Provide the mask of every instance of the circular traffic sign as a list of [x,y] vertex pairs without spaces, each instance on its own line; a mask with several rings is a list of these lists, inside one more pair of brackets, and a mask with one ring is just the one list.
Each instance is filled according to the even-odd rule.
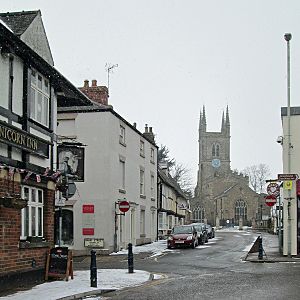
[[274,195],[276,198],[280,193],[280,188],[278,184],[274,182],[270,183],[269,184],[267,187],[267,193],[270,195]]
[[277,199],[276,201],[276,196],[272,195],[268,195],[265,197],[265,201],[266,205],[270,206],[270,207],[274,205],[275,203],[276,205]]
[[120,211],[125,213],[126,212],[129,210],[130,206],[129,202],[125,201],[121,201],[117,204],[119,204],[119,209]]

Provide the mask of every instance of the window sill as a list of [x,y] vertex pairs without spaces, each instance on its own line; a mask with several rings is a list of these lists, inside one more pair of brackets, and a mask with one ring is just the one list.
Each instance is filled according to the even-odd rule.
[[48,248],[52,245],[51,244],[50,242],[33,242],[31,243],[27,241],[20,241],[19,244],[19,249],[23,249],[38,248]]
[[140,197],[141,198],[146,199],[146,196],[141,194]]
[[119,141],[119,145],[120,144],[125,147],[126,147],[126,143],[125,143],[121,141]]
[[140,234],[140,237],[144,237],[142,238],[146,237],[146,234]]
[[126,194],[126,190],[122,189],[119,189],[119,193]]

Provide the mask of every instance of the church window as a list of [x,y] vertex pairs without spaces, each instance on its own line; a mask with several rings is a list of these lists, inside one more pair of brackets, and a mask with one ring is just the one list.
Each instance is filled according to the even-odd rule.
[[194,208],[193,213],[193,220],[196,222],[200,222],[200,223],[204,222],[205,213],[205,209],[201,206],[198,206]]
[[212,157],[219,157],[220,155],[220,145],[218,144],[213,144],[212,147]]
[[214,157],[216,155],[216,151],[215,146],[213,143],[212,150],[212,156]]
[[241,200],[237,200],[235,206],[235,219],[237,223],[241,217],[243,220],[247,220],[247,206],[245,202],[245,201]]

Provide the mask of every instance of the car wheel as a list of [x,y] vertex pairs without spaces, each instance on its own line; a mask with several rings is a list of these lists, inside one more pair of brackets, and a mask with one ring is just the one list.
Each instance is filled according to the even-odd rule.
[[203,236],[199,241],[199,245],[203,245],[204,243],[204,241]]

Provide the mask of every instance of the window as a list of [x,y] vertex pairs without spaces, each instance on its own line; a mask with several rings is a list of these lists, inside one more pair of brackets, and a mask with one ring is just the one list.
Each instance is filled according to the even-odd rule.
[[212,147],[212,156],[215,157],[219,157],[220,155],[220,148],[219,144],[213,144]]
[[21,239],[26,239],[27,236],[38,236],[43,237],[43,202],[44,204],[43,195],[43,191],[40,189],[24,186],[22,188],[22,198],[28,200],[28,206],[22,209],[21,228]]
[[155,183],[155,178],[153,174],[151,174],[151,198],[155,198],[155,184],[154,181]]
[[119,167],[120,183],[120,188],[121,190],[125,190],[125,161],[120,159],[119,163]]
[[160,230],[164,228],[163,223],[163,216],[164,218],[163,213],[159,213],[158,216],[158,226]]
[[193,220],[196,222],[204,222],[205,215],[205,211],[203,207],[199,206],[197,206],[193,211]]
[[34,120],[40,123],[45,126],[49,126],[49,106],[50,92],[50,88],[49,81],[42,75],[36,71],[32,69],[31,76],[31,87],[30,110],[30,117]]
[[144,178],[145,180],[144,175],[144,170],[142,169],[140,169],[140,195],[145,195],[145,187]]
[[145,210],[141,210],[140,213],[140,235],[145,235]]
[[144,141],[140,141],[140,156],[145,157],[145,148]]
[[154,157],[154,153],[155,153],[153,148],[151,148],[150,157],[150,161],[153,163],[155,163]]
[[125,127],[121,125],[120,124],[120,129],[119,142],[123,145],[125,145]]
[[168,229],[172,229],[173,227],[172,216],[170,216],[172,215],[168,216]]
[[244,219],[242,220],[247,220],[247,207],[245,201],[241,200],[237,200],[235,206],[235,220],[238,225],[238,223],[240,218]]

